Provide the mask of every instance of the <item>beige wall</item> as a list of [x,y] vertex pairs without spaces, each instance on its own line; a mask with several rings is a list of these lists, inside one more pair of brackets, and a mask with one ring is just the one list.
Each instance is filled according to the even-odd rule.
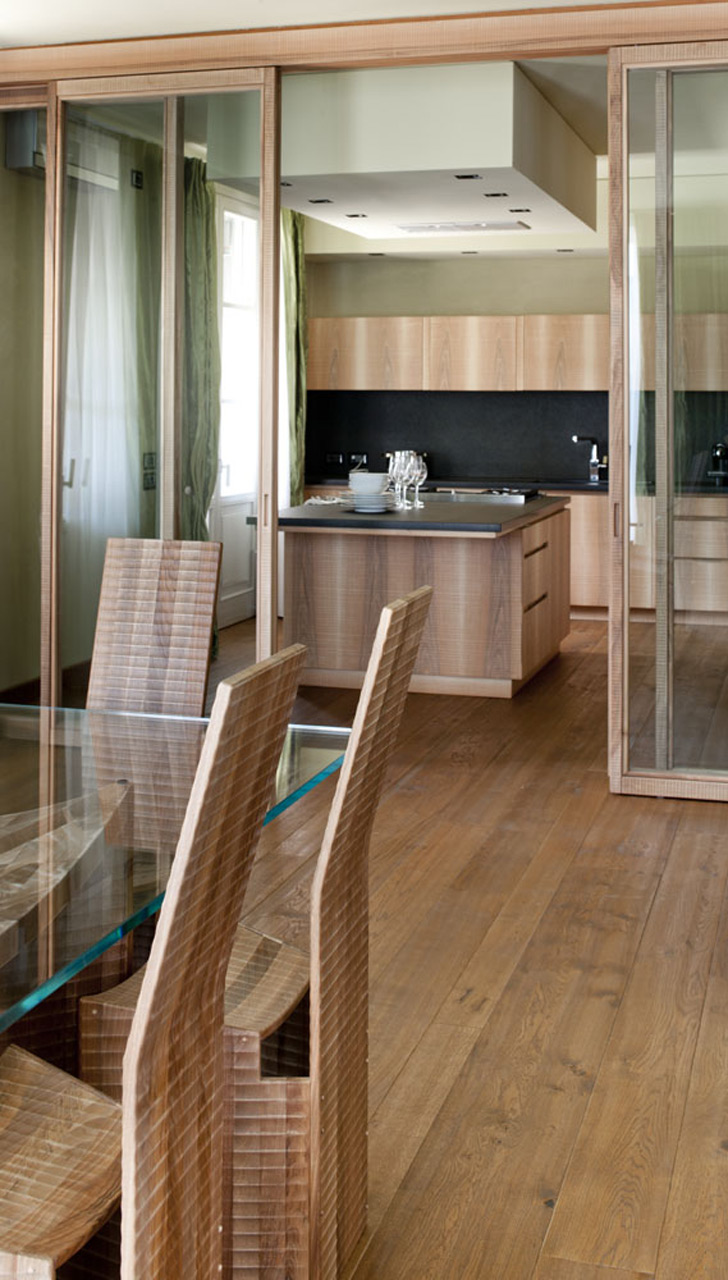
[[36,178],[9,172],[5,167],[5,120],[0,112],[0,244],[4,245],[0,260],[0,549],[0,599],[3,608],[0,629],[0,691],[39,676],[40,593],[40,507],[42,327],[44,183]]
[[609,309],[608,261],[606,257],[582,257],[555,253],[547,258],[466,258],[432,261],[397,259],[308,261],[307,268],[309,312],[310,316],[468,314],[606,313]]

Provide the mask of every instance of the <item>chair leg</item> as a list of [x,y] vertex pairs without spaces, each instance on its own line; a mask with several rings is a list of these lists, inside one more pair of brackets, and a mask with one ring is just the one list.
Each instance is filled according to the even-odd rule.
[[310,1087],[308,1078],[261,1077],[261,1044],[259,1036],[225,1027],[225,1116],[223,1274],[226,1280],[243,1280],[247,1277],[265,1275],[271,1280],[309,1280],[309,1177]]

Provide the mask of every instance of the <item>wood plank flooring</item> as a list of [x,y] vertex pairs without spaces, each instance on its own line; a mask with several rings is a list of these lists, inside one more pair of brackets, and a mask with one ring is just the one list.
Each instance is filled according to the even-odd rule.
[[[603,623],[577,622],[558,659],[509,702],[412,695],[375,824],[371,852],[370,1179],[369,1229],[345,1280],[725,1280],[728,1275],[728,810],[718,804],[609,795],[606,776],[606,635]],[[328,783],[282,819],[274,839],[290,853],[291,876],[305,879],[322,826]],[[301,719],[345,721],[354,713],[355,693],[303,689],[296,712]],[[275,836],[268,827],[251,889],[263,920],[281,887],[266,874],[266,843]]]

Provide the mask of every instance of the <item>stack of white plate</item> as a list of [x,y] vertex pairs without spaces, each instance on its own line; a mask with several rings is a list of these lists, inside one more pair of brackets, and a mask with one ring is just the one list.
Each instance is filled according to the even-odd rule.
[[360,513],[380,513],[395,509],[395,495],[391,492],[367,494],[350,492],[344,496],[346,507]]

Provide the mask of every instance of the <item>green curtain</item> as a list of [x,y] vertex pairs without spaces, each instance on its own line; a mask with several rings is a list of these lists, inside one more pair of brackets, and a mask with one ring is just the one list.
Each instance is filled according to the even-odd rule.
[[[135,361],[129,362],[129,373],[135,378],[136,416],[128,424],[130,453],[139,454],[139,537],[158,537],[159,457],[159,377],[160,367],[159,323],[161,300],[162,249],[163,150],[158,144],[124,136],[120,140],[121,171],[124,179],[120,184],[123,233],[132,243],[122,250],[126,261],[134,264],[135,280],[133,287],[135,313],[133,329],[135,340]],[[125,178],[133,170],[141,175],[141,185],[134,185]],[[157,487],[146,487],[148,479]]]
[[295,506],[303,502],[306,407],[307,331],[304,237],[304,219],[302,214],[284,208],[281,212],[281,263],[285,317],[285,334],[289,408],[290,470],[291,505]]
[[220,420],[220,393],[221,363],[218,318],[217,253],[216,214],[214,188],[207,183],[205,162],[187,157],[184,163],[184,244],[185,308],[181,462],[181,481],[182,485],[180,531],[183,539],[204,540],[209,538],[207,517],[217,480]]

